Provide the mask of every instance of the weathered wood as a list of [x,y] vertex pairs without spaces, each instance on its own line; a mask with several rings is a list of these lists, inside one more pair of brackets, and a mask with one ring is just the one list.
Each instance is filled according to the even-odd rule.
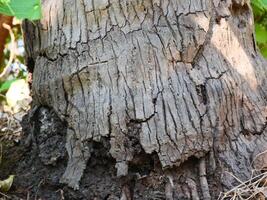
[[[205,172],[207,158],[207,167],[215,173],[224,173],[229,172],[243,179],[250,176],[251,157],[258,147],[263,152],[266,141],[266,68],[266,62],[259,54],[255,46],[253,27],[253,18],[248,1],[238,0],[219,1],[214,0],[77,0],[46,0],[42,2],[43,12],[43,19],[35,25],[30,22],[24,23],[27,60],[33,72],[33,80],[32,87],[34,104],[38,106],[47,106],[53,109],[62,120],[67,122],[68,126],[66,147],[69,158],[67,167],[61,181],[76,189],[79,189],[79,182],[93,150],[88,144],[89,140],[98,142],[105,137],[110,141],[110,154],[116,161],[117,175],[121,177],[128,176],[129,166],[142,150],[147,154],[156,153],[164,170],[181,166],[193,157],[200,159],[199,170],[200,179],[196,181],[189,177],[185,181],[189,187],[182,192],[186,195],[186,190],[190,191],[192,199],[204,198],[210,199],[208,184],[215,180],[207,180]],[[234,178],[228,175],[219,177],[222,190],[235,184]],[[167,198],[172,200],[172,184],[167,182],[166,193]],[[121,199],[128,199],[126,194],[129,189],[125,185]]]

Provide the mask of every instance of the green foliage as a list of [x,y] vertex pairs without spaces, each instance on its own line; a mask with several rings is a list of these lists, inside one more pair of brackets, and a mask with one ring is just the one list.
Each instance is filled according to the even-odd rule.
[[41,7],[40,0],[0,0],[0,13],[2,13],[6,15],[18,17],[16,18],[20,19],[24,19],[26,18],[30,20],[36,20],[41,18]]
[[0,84],[0,93],[6,92],[10,87],[12,83],[16,81],[18,79],[14,79],[10,80],[7,80],[1,83]]
[[267,0],[252,0],[252,3],[251,1],[254,11],[255,13],[256,11],[256,15],[259,15],[265,12],[266,12],[267,6]]
[[252,4],[254,14],[255,24],[256,40],[259,47],[263,56],[267,58],[267,0],[252,0],[251,4]]

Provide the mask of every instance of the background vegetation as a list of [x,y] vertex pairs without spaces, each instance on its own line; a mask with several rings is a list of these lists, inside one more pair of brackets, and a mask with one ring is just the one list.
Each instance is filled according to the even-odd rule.
[[256,39],[258,47],[259,47],[263,56],[267,58],[267,0],[252,0],[251,4],[252,4],[254,16],[255,24]]

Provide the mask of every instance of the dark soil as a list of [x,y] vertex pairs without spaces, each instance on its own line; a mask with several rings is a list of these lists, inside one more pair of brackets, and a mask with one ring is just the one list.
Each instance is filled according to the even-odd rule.
[[[13,173],[15,177],[11,190],[6,194],[12,199],[22,199],[61,200],[65,199],[74,200],[120,200],[123,191],[129,194],[132,199],[143,200],[154,200],[167,199],[168,191],[170,187],[170,176],[176,184],[175,189],[172,193],[172,199],[186,200],[192,198],[190,193],[199,186],[198,175],[198,159],[193,157],[187,161],[178,168],[168,169],[163,172],[158,158],[156,154],[149,155],[140,150],[137,153],[135,157],[129,165],[129,173],[127,177],[118,178],[116,175],[115,160],[110,156],[109,149],[110,149],[109,138],[104,138],[99,142],[88,141],[88,145],[92,147],[91,157],[87,163],[87,167],[80,183],[80,188],[76,191],[60,183],[60,179],[64,172],[67,165],[68,156],[65,149],[66,123],[62,122],[53,111],[48,108],[43,107],[34,109],[25,116],[22,121],[23,135],[19,142],[15,142],[11,140],[3,141],[3,161],[0,167],[1,172],[0,177],[3,180]],[[214,179],[213,174],[208,173],[208,177]],[[218,188],[216,183],[214,183],[214,188]]]

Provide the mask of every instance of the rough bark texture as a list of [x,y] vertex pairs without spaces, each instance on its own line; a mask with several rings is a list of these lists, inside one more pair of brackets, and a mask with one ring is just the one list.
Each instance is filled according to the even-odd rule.
[[[43,19],[38,23],[25,22],[24,27],[28,65],[33,75],[32,89],[35,109],[31,113],[53,112],[66,126],[66,135],[59,131],[50,141],[42,134],[35,138],[41,163],[45,165],[55,165],[56,170],[62,168],[62,162],[57,166],[58,160],[64,158],[64,150],[60,147],[65,140],[68,159],[60,181],[75,189],[79,189],[72,198],[91,199],[95,198],[104,199],[215,199],[221,191],[231,188],[237,182],[231,174],[245,181],[251,174],[252,162],[257,154],[267,149],[266,140],[266,93],[266,63],[259,54],[255,46],[252,14],[248,0],[242,0],[86,0],[46,0],[42,2],[43,10]],[[261,167],[267,164],[264,159],[253,162]]]

